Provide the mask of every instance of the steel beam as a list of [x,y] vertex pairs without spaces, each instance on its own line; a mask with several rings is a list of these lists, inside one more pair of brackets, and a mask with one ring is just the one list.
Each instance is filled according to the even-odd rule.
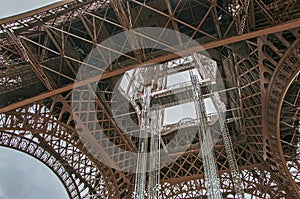
[[79,87],[86,84],[115,76],[120,75],[124,73],[129,70],[137,68],[141,66],[145,66],[150,65],[154,63],[158,63],[178,58],[180,54],[180,56],[184,56],[192,53],[201,51],[215,48],[242,41],[249,39],[255,38],[261,36],[275,33],[295,28],[300,27],[300,19],[299,19],[283,24],[261,30],[256,31],[241,35],[215,41],[204,44],[201,47],[200,45],[180,52],[177,54],[170,54],[159,57],[142,63],[129,66],[119,69],[113,71],[108,73],[103,74],[101,77],[97,76],[91,78],[84,81],[69,85],[34,97],[23,100],[7,106],[0,109],[0,113],[4,113],[31,103],[34,101],[38,101],[57,94],[73,89],[73,87]]

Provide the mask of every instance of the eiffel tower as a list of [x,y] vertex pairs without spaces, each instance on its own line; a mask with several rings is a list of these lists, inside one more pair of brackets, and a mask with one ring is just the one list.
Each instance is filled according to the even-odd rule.
[[[223,198],[300,198],[300,136],[300,79],[300,1],[293,0],[115,0],[71,0],[56,3],[18,15],[0,20],[0,146],[14,149],[33,156],[52,170],[62,182],[70,198],[78,199],[91,198],[132,198],[135,189],[136,173],[128,171],[136,164],[125,154],[138,152],[138,139],[129,133],[135,131],[141,117],[134,105],[141,106],[140,102],[131,100],[122,94],[118,98],[115,90],[121,80],[132,70],[155,64],[162,66],[186,58],[204,51],[216,65],[220,74],[217,82],[222,80],[224,87],[221,97],[228,99],[224,103],[226,109],[225,120],[232,144],[234,158],[240,178],[240,182],[235,181],[226,149],[223,135],[218,136],[212,149],[217,176],[219,180],[219,192]],[[207,189],[203,158],[199,157],[201,137],[195,136],[190,145],[175,159],[159,169],[160,198],[212,198]],[[197,130],[194,122],[184,122],[162,126],[160,145],[162,152],[164,144],[172,144],[172,149],[167,152],[165,157],[172,157],[180,147],[185,146],[189,140],[189,132]],[[138,34],[137,28],[148,28],[160,30],[162,35],[168,30],[176,33],[172,40],[183,46],[179,51],[166,51],[155,47],[139,49],[140,38],[149,39],[158,46],[168,46],[168,38],[153,37],[149,38],[147,34]],[[163,106],[170,107],[193,99],[191,89],[181,89],[154,98]],[[122,43],[108,45],[103,44],[108,39],[124,32],[126,36]],[[124,113],[111,105],[118,99],[128,105],[127,117],[121,117]],[[80,69],[83,65],[89,67],[88,77],[83,81],[77,81]],[[185,35],[200,45],[190,46],[183,42],[181,35]],[[188,71],[194,63],[178,65],[177,71]],[[91,97],[86,96],[84,90],[95,86]],[[244,197],[240,195],[236,191],[238,186],[242,187]],[[104,68],[96,67],[97,63],[102,62],[108,66]],[[91,143],[100,143],[95,150],[91,150]],[[150,177],[146,174],[145,183],[149,184]],[[98,54],[95,58],[91,54],[96,49]],[[118,57],[112,60],[111,54],[118,54]],[[98,126],[103,134],[96,133]],[[74,95],[75,88],[82,88]],[[134,49],[124,53],[125,48]],[[112,46],[118,45],[119,52]],[[180,129],[182,136],[176,136]],[[95,109],[89,108],[92,103]],[[219,133],[217,129],[211,133]]]

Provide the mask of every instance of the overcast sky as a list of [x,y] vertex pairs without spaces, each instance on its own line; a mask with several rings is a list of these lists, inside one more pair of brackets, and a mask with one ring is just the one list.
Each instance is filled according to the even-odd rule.
[[[68,196],[62,184],[50,169],[35,159],[23,153],[6,148],[0,147],[0,199],[67,199]],[[24,12],[58,1],[59,0],[0,0],[0,18],[4,18],[10,16]]]
[[34,9],[54,2],[56,2],[59,0],[0,0],[0,18],[2,18],[20,13]]
[[15,151],[11,149],[0,147],[0,199],[67,199],[68,196],[62,184],[57,176],[53,174],[51,170],[38,161],[32,157],[23,153]]
[[[54,173],[41,163],[30,156],[23,153],[14,151],[6,148],[0,147],[0,199],[67,199],[68,196],[62,184]],[[33,9],[55,2],[54,0],[0,0],[0,18],[2,18]]]

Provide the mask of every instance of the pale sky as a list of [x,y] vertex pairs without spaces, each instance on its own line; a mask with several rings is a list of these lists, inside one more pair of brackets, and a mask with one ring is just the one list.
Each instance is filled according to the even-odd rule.
[[41,163],[32,157],[23,153],[11,149],[0,147],[0,199],[67,199],[68,195],[58,177],[54,175],[52,171]]
[[[47,167],[35,159],[23,153],[2,147],[0,147],[0,199],[65,199],[69,198],[65,189],[57,176]],[[0,18],[2,18],[40,7],[57,1],[51,0],[0,0]]]
[[[50,169],[35,159],[23,153],[2,147],[0,147],[0,199],[67,199],[68,196],[62,184]],[[0,18],[4,18],[10,16],[24,12],[52,3],[59,1],[57,0],[0,0]]]
[[53,3],[59,1],[57,0],[0,0],[0,18],[2,18],[20,13],[34,9],[38,8],[38,7]]

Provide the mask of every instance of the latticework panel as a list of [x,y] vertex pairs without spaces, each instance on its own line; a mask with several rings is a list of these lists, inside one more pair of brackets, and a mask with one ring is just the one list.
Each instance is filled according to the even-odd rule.
[[[226,89],[230,89],[226,94],[227,120],[245,193],[249,198],[300,198],[299,185],[298,140],[299,128],[299,77],[295,77],[299,72],[299,2],[291,0],[282,1],[258,0],[195,1],[151,0],[107,1],[85,0],[77,0],[56,4],[28,14],[1,20],[0,41],[0,145],[22,151],[38,159],[48,166],[62,181],[71,198],[130,198],[134,181],[134,174],[118,170],[119,165],[128,170],[133,170],[135,163],[125,152],[136,152],[136,139],[130,137],[129,131],[135,131],[140,118],[133,107],[129,105],[130,117],[118,121],[114,114],[124,114],[121,109],[124,104],[129,103],[125,98],[114,94],[117,83],[125,72],[143,65],[162,63],[177,58],[176,54],[152,48],[131,51],[125,54],[122,50],[116,52],[112,46],[105,46],[100,43],[121,32],[143,27],[156,27],[178,31],[197,41],[202,45],[182,48],[179,54],[183,56],[206,49],[216,62]],[[200,151],[199,137],[195,136],[188,148],[176,159],[163,167],[160,171],[163,198],[207,198],[207,193],[205,188],[203,162],[199,155]],[[169,145],[171,150],[161,158],[163,163],[169,161],[190,143],[191,132],[197,132],[195,124],[181,127],[170,125],[162,137],[162,142]],[[215,139],[214,151],[223,197],[234,198],[234,188],[221,136]],[[103,73],[100,82],[100,75],[89,79],[71,94],[78,70],[84,62],[91,70],[91,74]],[[134,35],[116,44],[124,48],[136,49],[139,45]],[[98,144],[95,151],[91,150],[83,136],[88,140]],[[96,80],[97,88],[91,95],[85,93]],[[173,102],[172,95],[160,100],[165,100],[165,106],[171,106]],[[158,38],[150,38],[156,45],[167,45]],[[99,52],[96,58],[88,55],[96,47]],[[190,101],[191,89],[181,101]],[[106,65],[106,69],[97,67],[99,59]],[[114,52],[121,56],[115,60],[109,60]],[[172,38],[176,43],[181,44],[181,37]],[[117,100],[123,101],[118,106],[112,107]],[[219,134],[217,127],[213,134]],[[137,38],[146,38],[145,34]],[[95,109],[89,109],[93,105]]]

